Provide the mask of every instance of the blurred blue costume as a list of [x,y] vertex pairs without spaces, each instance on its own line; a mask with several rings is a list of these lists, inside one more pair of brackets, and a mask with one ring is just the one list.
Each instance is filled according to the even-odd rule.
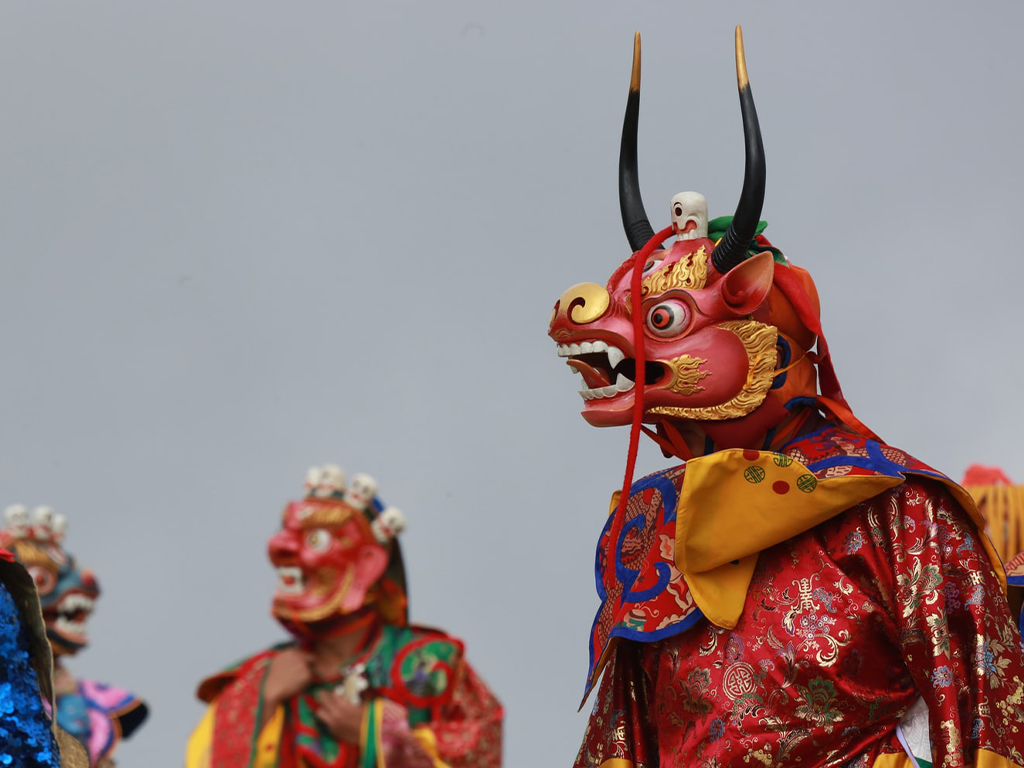
[[0,768],[88,768],[88,759],[82,747],[53,723],[46,708],[46,702],[52,708],[54,701],[52,676],[53,662],[33,576],[5,549],[0,546],[0,660],[0,748]]
[[5,661],[0,667],[0,766],[39,768],[61,765],[49,718],[44,709],[32,656],[28,629],[23,621],[12,596],[8,590],[0,588],[0,656]]

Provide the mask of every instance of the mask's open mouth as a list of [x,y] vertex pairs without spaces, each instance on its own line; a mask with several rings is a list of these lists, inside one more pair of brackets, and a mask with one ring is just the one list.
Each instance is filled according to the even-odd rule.
[[301,568],[293,566],[281,566],[277,568],[278,580],[276,593],[283,596],[290,596],[301,595],[305,590],[305,580],[303,572]]
[[63,596],[57,605],[47,611],[47,618],[51,621],[52,630],[59,635],[62,640],[77,646],[83,646],[88,642],[87,629],[87,620],[94,608],[95,600],[91,597],[79,592],[72,592]]
[[[585,401],[614,398],[635,388],[636,362],[634,358],[627,357],[620,348],[599,340],[578,343],[557,345],[557,354],[561,357],[567,358],[567,364],[583,377],[585,387],[579,391]],[[647,383],[656,383],[664,374],[664,367],[659,363],[648,361],[645,364],[645,379]]]
[[275,568],[278,578],[272,601],[272,613],[279,618],[302,621],[318,621],[337,613],[352,584],[353,570],[349,567],[343,574],[332,568],[320,568],[308,573],[296,565],[280,565]]

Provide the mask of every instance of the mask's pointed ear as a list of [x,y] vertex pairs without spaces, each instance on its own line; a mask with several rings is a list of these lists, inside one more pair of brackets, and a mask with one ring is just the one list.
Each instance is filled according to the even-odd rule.
[[764,252],[743,261],[727,273],[721,283],[721,292],[722,300],[729,309],[738,315],[748,315],[758,309],[765,301],[772,286],[774,273],[774,260],[771,252]]

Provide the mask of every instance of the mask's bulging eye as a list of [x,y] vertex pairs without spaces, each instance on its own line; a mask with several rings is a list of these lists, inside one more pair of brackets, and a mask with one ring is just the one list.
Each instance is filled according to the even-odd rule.
[[684,303],[676,301],[666,301],[652,307],[647,316],[647,325],[650,331],[657,336],[668,337],[680,334],[688,325],[690,317],[690,310]]
[[310,549],[319,552],[325,551],[330,547],[331,541],[331,535],[327,530],[320,528],[310,531],[306,536],[306,546]]
[[35,584],[37,591],[40,595],[45,595],[52,591],[56,585],[56,576],[53,572],[41,567],[30,567],[28,570]]

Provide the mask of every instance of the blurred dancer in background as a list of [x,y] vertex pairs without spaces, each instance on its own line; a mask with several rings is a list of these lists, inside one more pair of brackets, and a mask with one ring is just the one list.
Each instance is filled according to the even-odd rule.
[[30,576],[38,593],[45,630],[53,656],[53,682],[57,724],[86,748],[90,765],[96,768],[114,768],[113,756],[120,739],[130,737],[147,717],[148,709],[143,701],[124,690],[86,679],[76,679],[64,663],[67,658],[85,648],[88,642],[87,621],[101,592],[91,569],[79,568],[74,558],[62,547],[67,526],[64,516],[55,514],[47,507],[37,507],[30,513],[23,505],[13,505],[5,511],[6,527],[0,536]]
[[305,498],[285,506],[281,530],[269,540],[269,557],[279,576],[271,612],[295,639],[244,659],[200,684],[197,696],[210,706],[188,743],[186,768],[457,768],[498,768],[501,760],[502,707],[463,657],[463,644],[445,633],[408,624],[406,580],[397,536],[406,526],[401,511],[381,504],[373,477],[355,474],[348,485],[342,469],[330,464],[307,472]]

